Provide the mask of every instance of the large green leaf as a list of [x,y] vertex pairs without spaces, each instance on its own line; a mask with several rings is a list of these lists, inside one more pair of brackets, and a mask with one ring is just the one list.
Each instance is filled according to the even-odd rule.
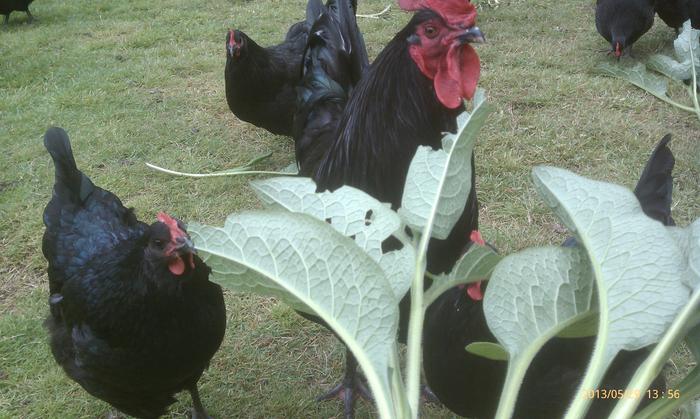
[[424,305],[427,309],[442,293],[455,286],[475,282],[489,278],[491,273],[502,257],[497,254],[490,248],[486,246],[473,245],[457,262],[449,274],[443,274],[436,276],[430,288],[425,295]]
[[667,93],[668,86],[666,81],[662,78],[647,71],[646,66],[642,63],[637,63],[632,66],[626,66],[618,65],[607,62],[603,62],[596,67],[601,73],[624,79],[658,97],[668,98]]
[[394,291],[397,303],[409,289],[415,266],[415,249],[407,243],[399,250],[384,252],[381,244],[392,235],[403,235],[401,220],[395,212],[391,210],[388,204],[384,204],[362,191],[348,186],[344,186],[332,192],[315,193],[316,185],[311,179],[299,177],[279,177],[265,180],[252,181],[251,185],[261,200],[269,207],[280,207],[289,211],[304,213],[327,222],[343,235],[350,237],[382,267]]
[[593,281],[589,261],[581,248],[546,247],[529,249],[506,257],[494,268],[484,300],[484,311],[489,328],[509,354],[510,359],[507,376],[496,418],[507,418],[512,415],[518,391],[530,363],[536,354],[546,342],[568,326],[588,315],[591,305],[593,290]]
[[[700,111],[693,107],[682,104],[670,98],[667,93],[668,89],[666,80],[648,71],[643,63],[637,63],[633,66],[621,65],[617,65],[605,62],[598,65],[596,68],[600,73],[624,79],[660,99],[678,108],[692,113],[696,113],[700,118]],[[664,65],[660,64],[655,67],[658,71],[666,71]]]
[[674,43],[676,59],[664,55],[656,54],[650,57],[647,64],[650,69],[657,71],[669,77],[680,81],[691,79],[692,75],[690,50],[692,49],[695,61],[696,72],[700,73],[700,42],[697,40],[700,35],[700,30],[692,29],[689,19],[683,26],[682,30]]
[[189,229],[202,257],[212,270],[214,280],[224,286],[232,289],[276,296],[295,305],[301,303],[326,322],[354,353],[367,378],[382,417],[395,417],[389,384],[391,360],[395,353],[395,342],[399,314],[397,305],[393,303],[395,296],[379,265],[349,238],[342,235],[327,224],[307,215],[277,211],[234,214],[228,217],[223,228],[192,224]]
[[689,226],[684,228],[676,227],[667,227],[683,253],[684,258],[687,262],[687,269],[683,277],[683,279],[687,286],[692,289],[697,289],[700,284],[700,218]]
[[[700,295],[700,290],[698,286],[700,282],[696,263],[700,258],[700,220],[696,220],[693,224],[685,228],[675,227],[665,227],[681,250],[685,273],[684,277],[679,279],[689,288],[693,290],[689,300],[681,310],[662,338],[636,372],[629,383],[627,388],[644,389],[662,372],[663,367],[683,337],[697,361],[700,357]],[[651,404],[635,415],[635,419],[647,419],[667,417],[680,406],[696,398],[700,393],[700,370],[697,366],[679,383],[674,386],[680,397],[667,398],[656,400]],[[633,414],[639,403],[639,399],[623,399],[618,403],[613,412],[614,417],[628,417]]]
[[472,175],[471,158],[477,134],[485,122],[491,109],[486,105],[483,91],[478,89],[473,100],[473,109],[471,113],[465,112],[457,118],[458,128],[456,134],[447,134],[442,141],[443,149],[435,150],[427,146],[419,147],[410,165],[399,214],[407,225],[417,232],[422,232],[425,226],[432,220],[432,236],[443,240],[447,237],[463,211],[471,189],[471,179]]
[[[537,190],[548,204],[575,235],[588,254],[596,282],[600,316],[597,342],[591,363],[581,388],[596,388],[609,364],[620,350],[635,350],[658,342],[689,297],[688,290],[680,279],[685,269],[685,259],[675,240],[662,224],[646,216],[633,193],[625,188],[611,184],[587,179],[563,169],[548,167],[537,167],[532,171]],[[567,415],[575,415],[584,412],[591,400],[578,397]]]

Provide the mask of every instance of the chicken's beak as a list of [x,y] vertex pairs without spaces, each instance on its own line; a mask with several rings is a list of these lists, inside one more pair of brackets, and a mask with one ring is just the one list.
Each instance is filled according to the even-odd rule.
[[228,44],[227,47],[227,53],[230,58],[234,58],[238,56],[239,46],[236,44]]
[[461,44],[470,43],[484,43],[485,39],[484,35],[478,27],[474,26],[467,29],[464,33],[460,35],[456,38]]
[[189,237],[178,237],[176,240],[176,244],[173,250],[179,254],[196,253],[196,250],[192,241]]

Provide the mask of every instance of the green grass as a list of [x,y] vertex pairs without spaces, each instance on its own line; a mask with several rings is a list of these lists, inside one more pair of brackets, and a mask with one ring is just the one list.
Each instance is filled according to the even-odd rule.
[[[95,417],[106,415],[109,406],[88,396],[81,388],[67,379],[52,360],[42,322],[47,313],[45,263],[41,255],[42,211],[51,194],[53,168],[40,140],[48,125],[60,125],[70,133],[79,167],[97,184],[115,192],[146,221],[162,209],[183,219],[218,224],[231,212],[258,206],[244,178],[187,179],[165,176],[145,168],[145,162],[185,171],[213,171],[237,166],[268,150],[275,153],[262,167],[278,170],[293,162],[293,143],[233,118],[225,103],[223,75],[225,30],[236,25],[264,45],[278,42],[288,26],[303,17],[304,0],[196,1],[37,0],[31,8],[38,21],[28,26],[24,14],[12,14],[9,27],[0,34],[0,275],[0,418]],[[623,81],[596,75],[595,64],[612,59],[597,50],[607,47],[593,26],[593,1],[502,0],[499,9],[483,8],[478,21],[489,42],[478,47],[483,66],[481,83],[496,108],[477,144],[477,169],[483,235],[506,253],[536,244],[559,243],[566,235],[534,192],[529,175],[532,165],[549,164],[569,168],[581,174],[633,187],[653,145],[668,131],[675,135],[671,146],[676,155],[674,217],[681,226],[700,215],[700,124],[694,116],[668,106]],[[339,403],[315,403],[312,399],[341,376],[343,350],[328,331],[307,322],[274,300],[228,293],[226,297],[229,321],[225,342],[201,382],[204,402],[214,417],[278,418],[341,417]],[[409,18],[395,7],[383,19],[360,19],[371,56],[375,56]],[[674,32],[659,22],[635,47],[638,59],[670,47]],[[679,351],[670,372],[674,379],[689,365],[690,355]],[[360,0],[361,13],[380,11],[390,0]],[[191,403],[184,393],[171,415],[182,418]],[[424,418],[452,417],[443,409],[432,407],[425,410]],[[375,417],[371,405],[359,401],[358,417]]]

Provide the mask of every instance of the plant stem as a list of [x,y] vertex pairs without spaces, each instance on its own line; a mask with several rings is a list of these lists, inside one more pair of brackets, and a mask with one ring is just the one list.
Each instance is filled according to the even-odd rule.
[[697,76],[695,68],[695,60],[694,58],[692,44],[691,44],[689,49],[691,61],[691,65],[692,81],[690,88],[691,88],[691,96],[693,99],[695,109],[694,109],[697,116],[700,121],[700,105],[698,101],[697,88]]
[[226,171],[210,173],[190,173],[180,172],[164,168],[148,163],[145,164],[150,168],[168,174],[180,176],[197,178],[214,177],[259,174],[267,174],[289,176],[296,175],[293,173],[280,172],[272,171],[251,171],[232,169]]
[[583,381],[577,391],[576,396],[565,416],[565,419],[578,419],[584,417],[593,399],[583,396],[584,392],[588,390],[593,390],[597,388],[606,370],[610,363],[610,359],[607,355],[608,321],[608,312],[606,296],[602,288],[598,286],[600,310],[600,315],[598,333],[592,357],[587,371]]
[[425,310],[423,306],[424,282],[424,273],[426,270],[426,265],[425,261],[433,219],[427,223],[424,233],[420,238],[417,253],[416,265],[414,278],[411,287],[411,302],[407,343],[408,344],[406,365],[408,402],[411,410],[411,417],[415,419],[418,417],[420,392],[420,376],[422,331],[423,327]]
[[680,103],[674,101],[668,97],[663,95],[658,95],[646,89],[643,90],[645,90],[649,93],[667,103],[680,109],[690,112],[696,112],[696,109],[692,107],[686,106]]
[[[653,380],[658,374],[674,349],[679,340],[683,338],[688,331],[691,322],[700,305],[700,292],[696,291],[692,295],[690,300],[677,316],[666,333],[643,364],[638,369],[627,388],[645,391]],[[641,400],[641,398],[623,398],[616,406],[610,417],[621,418],[628,418],[632,416]]]
[[516,358],[509,360],[506,378],[499,402],[496,414],[494,419],[508,419],[512,417],[522,383],[528,368],[537,351],[531,354],[522,354]]

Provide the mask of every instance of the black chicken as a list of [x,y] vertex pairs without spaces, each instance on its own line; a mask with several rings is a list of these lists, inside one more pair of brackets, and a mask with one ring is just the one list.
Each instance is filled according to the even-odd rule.
[[50,314],[46,322],[51,336],[51,349],[55,359],[69,376],[91,394],[130,415],[143,418],[155,418],[165,413],[178,391],[187,390],[191,393],[195,418],[208,418],[198,395],[197,382],[224,338],[226,319],[221,287],[208,281],[210,269],[194,252],[193,245],[182,223],[163,213],[158,214],[158,221],[149,226],[139,221],[131,209],[126,209],[115,195],[94,185],[76,166],[67,134],[61,128],[50,128],[43,141],[55,164],[55,182],[52,198],[44,212],[43,253],[48,262]]
[[654,0],[597,0],[595,18],[596,27],[598,31],[611,45],[611,53],[619,59],[625,51],[630,52],[633,44],[652,27],[654,19]]
[[689,0],[656,0],[655,5],[655,10],[658,15],[667,25],[675,30],[677,35],[683,23],[689,19]]
[[4,20],[3,24],[7,25],[9,21],[9,17],[12,11],[24,11],[27,15],[29,24],[35,19],[31,13],[28,8],[30,4],[34,0],[2,0],[0,3],[0,14],[4,15]]
[[266,48],[261,47],[243,32],[239,30],[229,30],[226,40],[227,57],[225,71],[226,98],[230,110],[240,119],[267,130],[274,134],[291,136],[294,115],[296,108],[296,88],[300,79],[302,54],[306,46],[310,27],[313,21],[325,10],[320,0],[308,0],[305,21],[298,22],[291,26],[283,42],[277,45]]
[[[394,209],[399,207],[409,164],[420,144],[440,148],[444,132],[456,130],[456,117],[463,109],[462,98],[472,98],[480,72],[478,56],[468,43],[483,41],[483,35],[475,25],[476,11],[472,4],[463,0],[399,1],[403,9],[417,11],[411,20],[382,51],[369,69],[365,70],[366,54],[354,20],[343,0],[338,0],[339,18],[327,13],[318,19],[312,28],[308,47],[304,54],[302,84],[299,90],[299,107],[296,117],[294,134],[297,160],[301,175],[312,177],[320,190],[333,190],[343,185],[349,185],[363,190],[381,201],[390,203]],[[472,191],[463,214],[447,240],[431,240],[428,256],[428,269],[434,273],[444,272],[451,268],[467,244],[470,230],[477,213],[476,193],[472,176]],[[349,350],[346,354],[346,375],[341,385],[332,392],[345,391],[345,416],[352,416],[353,391],[357,385],[356,362]],[[409,301],[405,297],[401,307],[401,335],[405,334]]]
[[692,28],[700,30],[700,0],[688,0],[689,17],[691,21]]
[[[506,363],[488,360],[464,351],[467,345],[474,342],[496,340],[487,326],[481,301],[474,300],[461,287],[455,287],[440,296],[429,308],[426,314],[423,351],[424,369],[428,383],[441,402],[452,411],[462,416],[476,418],[492,418],[495,414],[506,373]],[[533,361],[524,380],[513,417],[524,419],[552,419],[562,417],[577,391],[590,358],[595,338],[564,339],[556,338],[547,343]],[[667,134],[652,153],[634,192],[647,215],[667,225],[673,225],[670,210],[674,158],[667,145],[671,138]],[[648,348],[630,352],[624,351],[619,354],[607,372],[601,388],[612,389],[625,388],[636,370],[649,354]],[[618,400],[610,399],[595,399],[586,417],[591,419],[606,418]],[[665,391],[665,380],[659,375],[651,385],[652,389]],[[576,241],[568,240],[565,245],[574,245]],[[649,400],[643,400],[642,405],[648,404]]]

